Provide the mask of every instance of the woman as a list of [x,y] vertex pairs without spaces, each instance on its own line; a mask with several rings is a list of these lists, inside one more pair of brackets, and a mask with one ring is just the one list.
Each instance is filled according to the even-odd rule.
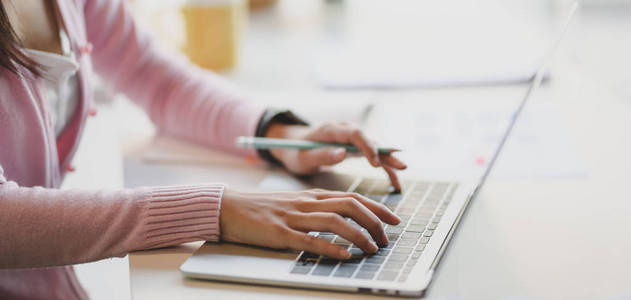
[[[393,169],[404,169],[405,165],[392,156],[377,156],[374,148],[357,129],[345,123],[329,123],[314,129],[287,111],[266,110],[241,98],[216,76],[191,66],[187,61],[160,53],[147,35],[139,31],[122,0],[0,0],[0,221],[0,298],[26,298],[67,299],[86,298],[69,265],[115,256],[123,256],[130,251],[168,246],[198,240],[224,240],[272,247],[305,250],[340,259],[348,258],[350,254],[337,246],[305,234],[310,231],[330,231],[341,235],[369,253],[388,242],[380,221],[395,225],[400,220],[386,208],[359,195],[321,190],[274,193],[244,193],[216,183],[192,186],[151,187],[116,191],[58,190],[72,158],[91,107],[90,73],[94,70],[146,110],[157,127],[166,132],[217,148],[248,154],[257,154],[232,148],[235,136],[246,135],[301,139],[354,144],[374,167],[381,166],[387,171],[395,188],[400,187]],[[320,166],[338,163],[347,156],[344,149],[320,149],[307,151],[285,150],[259,151],[259,156],[273,163],[280,163],[294,174],[316,173]],[[351,217],[368,230],[371,238],[344,222],[343,216]]]

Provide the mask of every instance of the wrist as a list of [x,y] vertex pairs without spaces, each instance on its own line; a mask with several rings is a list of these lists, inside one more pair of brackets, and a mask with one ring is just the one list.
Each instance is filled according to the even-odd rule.
[[[306,136],[309,126],[301,125],[290,125],[279,123],[272,123],[269,127],[266,133],[265,137],[269,138],[292,139],[302,139]],[[269,151],[272,156],[283,163],[283,159],[291,149],[275,148],[277,149],[270,149]]]
[[[259,137],[292,138],[296,138],[299,134],[295,128],[305,127],[308,123],[298,117],[290,111],[286,110],[267,109],[262,116],[256,130],[255,136]],[[280,158],[284,156],[283,151],[275,151],[275,155],[266,149],[259,149],[258,152],[260,157],[269,163],[283,165],[283,164]]]

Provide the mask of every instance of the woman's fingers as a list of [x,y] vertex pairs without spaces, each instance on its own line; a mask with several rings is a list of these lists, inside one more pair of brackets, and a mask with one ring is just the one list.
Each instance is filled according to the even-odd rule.
[[287,242],[287,247],[297,250],[303,250],[314,253],[342,260],[350,258],[351,254],[346,250],[334,244],[328,242],[324,240],[308,234],[307,233],[287,228],[285,232],[283,232]]
[[311,138],[317,141],[326,142],[332,142],[346,144],[351,144],[356,147],[362,155],[366,157],[370,164],[376,167],[380,166],[377,150],[375,145],[368,141],[368,140],[364,135],[361,130],[358,129],[345,123],[330,123],[316,130]]
[[305,205],[307,211],[332,212],[345,217],[349,217],[369,232],[372,237],[379,245],[384,246],[389,243],[381,222],[377,216],[357,199],[350,197],[345,198],[336,198],[319,201],[312,201]]
[[331,198],[345,198],[349,197],[353,198],[357,200],[363,205],[376,215],[379,219],[388,224],[392,225],[396,225],[400,223],[400,218],[382,204],[372,200],[360,194],[356,193],[333,191],[322,190],[315,192],[317,193],[316,198],[320,200]]
[[350,142],[363,154],[374,167],[377,167],[381,165],[379,159],[376,145],[373,144],[368,141],[360,130],[356,129],[350,129],[349,134]]
[[385,164],[384,163],[383,168],[386,172],[390,180],[393,187],[396,191],[400,191],[402,190],[400,182],[397,175],[395,171],[391,166]]
[[338,214],[334,213],[320,212],[314,212],[312,213],[300,213],[289,217],[286,224],[293,229],[304,232],[313,231],[331,232],[335,233],[354,244],[365,252],[368,253],[375,253],[378,249],[377,245],[372,242],[368,236],[363,234],[361,231],[354,227]]
[[333,165],[338,163],[344,160],[346,156],[346,150],[343,148],[331,148],[327,147],[318,149],[301,151],[298,154],[298,161],[299,161],[303,171],[310,173],[316,171],[320,166],[327,165]]
[[394,168],[401,170],[407,169],[407,165],[391,154],[383,155],[383,154],[379,156],[380,161],[384,164],[388,165]]
[[[328,123],[316,129],[304,138],[316,141],[333,143],[350,144],[356,147],[359,151],[369,162],[372,166],[377,167],[382,166],[388,175],[393,186],[397,190],[401,190],[401,186],[394,169],[399,170],[407,169],[407,165],[395,157],[391,154],[384,155],[380,155],[375,144],[367,139],[361,130],[353,126],[346,123]],[[349,155],[354,155],[343,150],[323,149],[302,151],[298,154],[296,166],[290,167],[292,164],[285,163],[293,171],[299,173],[312,173],[318,170],[320,166],[337,164],[342,161]]]

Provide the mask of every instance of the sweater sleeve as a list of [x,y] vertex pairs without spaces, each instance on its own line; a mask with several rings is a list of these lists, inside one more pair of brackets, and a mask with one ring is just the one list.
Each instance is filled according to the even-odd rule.
[[165,187],[150,187],[113,191],[64,190],[36,187],[21,187],[14,182],[4,179],[0,165],[0,258],[0,269],[54,266],[80,263],[115,256],[124,256],[129,251],[169,246],[192,241],[203,240],[215,241],[219,239],[219,208],[224,187],[219,184]]
[[92,58],[95,70],[118,90],[123,92],[131,99],[145,109],[156,126],[164,132],[196,141],[207,145],[242,154],[256,155],[256,151],[235,148],[234,141],[237,136],[244,135],[253,136],[258,122],[263,113],[264,108],[254,104],[237,93],[235,89],[217,75],[194,66],[179,53],[164,53],[152,40],[148,34],[139,29],[125,3],[120,0],[86,0],[84,9],[88,39],[93,45]]

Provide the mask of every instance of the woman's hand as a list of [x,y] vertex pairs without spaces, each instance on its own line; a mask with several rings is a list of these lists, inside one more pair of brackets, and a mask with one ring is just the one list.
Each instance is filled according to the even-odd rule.
[[[401,186],[395,171],[406,169],[406,165],[391,154],[379,155],[374,143],[370,142],[358,128],[345,122],[330,122],[317,127],[312,127],[297,125],[272,124],[268,130],[266,137],[277,138],[302,139],[323,142],[346,144],[351,144],[358,148],[363,156],[375,167],[383,167],[388,175],[393,186],[397,190],[401,190]],[[337,164],[346,158],[348,152],[343,148],[321,148],[312,150],[278,149],[273,149],[269,152],[277,159],[282,162],[289,171],[298,174],[309,174],[317,172],[321,166]]]
[[[310,190],[298,192],[247,193],[226,189],[223,194],[220,218],[221,234],[222,240],[282,249],[288,248],[307,251],[339,259],[349,259],[350,253],[346,250],[325,240],[306,234],[311,231],[333,232],[353,243],[367,253],[374,253],[379,249],[372,240],[383,247],[389,243],[381,222],[396,225],[401,220],[384,206],[358,194],[323,190]],[[349,217],[368,231],[372,239],[344,219],[343,217]]]

